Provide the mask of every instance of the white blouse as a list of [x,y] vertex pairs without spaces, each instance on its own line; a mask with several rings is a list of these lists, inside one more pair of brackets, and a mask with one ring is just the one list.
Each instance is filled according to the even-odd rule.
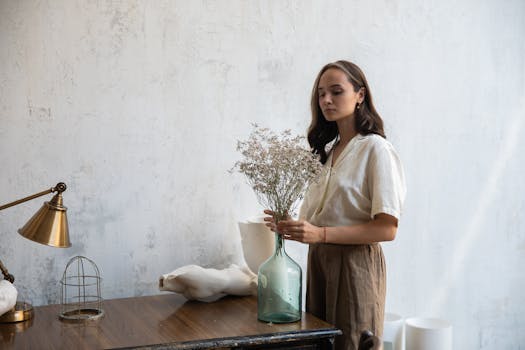
[[372,134],[363,136],[359,134],[350,140],[332,166],[332,151],[324,165],[318,182],[310,185],[302,204],[299,217],[317,226],[342,226],[353,225],[367,222],[379,213],[389,214],[399,219],[406,193],[405,179],[402,165],[398,156],[390,142],[378,135]]

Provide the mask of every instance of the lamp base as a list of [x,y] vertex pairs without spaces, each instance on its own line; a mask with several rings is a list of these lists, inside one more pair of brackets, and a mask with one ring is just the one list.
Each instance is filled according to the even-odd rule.
[[11,310],[0,316],[0,323],[10,323],[21,322],[26,321],[32,318],[34,313],[32,305],[28,303],[24,302],[16,302],[15,307]]

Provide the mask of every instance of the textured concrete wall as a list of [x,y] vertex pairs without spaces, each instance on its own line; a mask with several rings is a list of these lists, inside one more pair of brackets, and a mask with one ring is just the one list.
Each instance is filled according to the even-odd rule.
[[[397,240],[384,245],[388,266],[388,309],[406,316],[427,315],[443,317],[453,322],[456,349],[510,349],[525,345],[525,278],[524,183],[525,51],[525,3],[521,1],[314,1],[0,1],[0,204],[44,189],[62,180],[70,186],[64,196],[68,210],[73,247],[63,250],[37,245],[20,237],[16,231],[42,203],[40,199],[0,212],[0,257],[17,278],[16,286],[24,297],[38,304],[59,302],[59,281],[69,257],[84,255],[96,261],[102,273],[104,298],[155,294],[157,276],[189,263],[219,267],[242,262],[236,221],[261,210],[243,179],[226,173],[237,158],[234,140],[248,136],[251,121],[277,129],[288,128],[303,133],[309,121],[308,108],[310,90],[316,73],[324,63],[341,58],[353,59],[366,71],[389,137],[405,162],[409,193]],[[289,243],[290,252],[305,265],[305,248]]]

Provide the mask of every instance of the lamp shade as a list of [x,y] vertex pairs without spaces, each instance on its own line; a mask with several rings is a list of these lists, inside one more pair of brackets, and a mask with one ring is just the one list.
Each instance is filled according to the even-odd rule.
[[62,196],[60,192],[53,197],[51,201],[45,203],[39,210],[18,232],[26,238],[42,244],[60,248],[70,247],[71,245],[69,238],[68,222],[66,214],[67,208],[62,205]]

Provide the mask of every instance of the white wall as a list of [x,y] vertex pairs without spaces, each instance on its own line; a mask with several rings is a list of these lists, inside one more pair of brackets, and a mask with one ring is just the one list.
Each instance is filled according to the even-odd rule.
[[[237,157],[234,140],[248,136],[251,122],[303,133],[309,122],[309,94],[315,75],[323,64],[343,57],[357,62],[367,73],[378,109],[386,121],[387,133],[404,160],[409,192],[397,240],[384,246],[389,266],[387,308],[405,316],[428,315],[443,317],[453,322],[455,349],[517,349],[525,345],[525,281],[522,270],[525,265],[524,142],[525,90],[525,1],[505,1],[277,1],[0,1],[0,205],[65,181],[69,187],[63,196],[67,204],[73,248],[61,250],[38,245],[20,237],[16,231],[42,203],[40,199],[0,212],[0,258],[17,278],[16,285],[23,296],[38,305],[59,302],[59,281],[68,259],[83,254],[98,263],[103,279],[103,298],[156,294],[157,276],[189,263],[221,267],[233,262],[242,263],[236,220],[261,210],[241,177],[227,174]],[[304,247],[288,244],[295,257],[304,263]]]

